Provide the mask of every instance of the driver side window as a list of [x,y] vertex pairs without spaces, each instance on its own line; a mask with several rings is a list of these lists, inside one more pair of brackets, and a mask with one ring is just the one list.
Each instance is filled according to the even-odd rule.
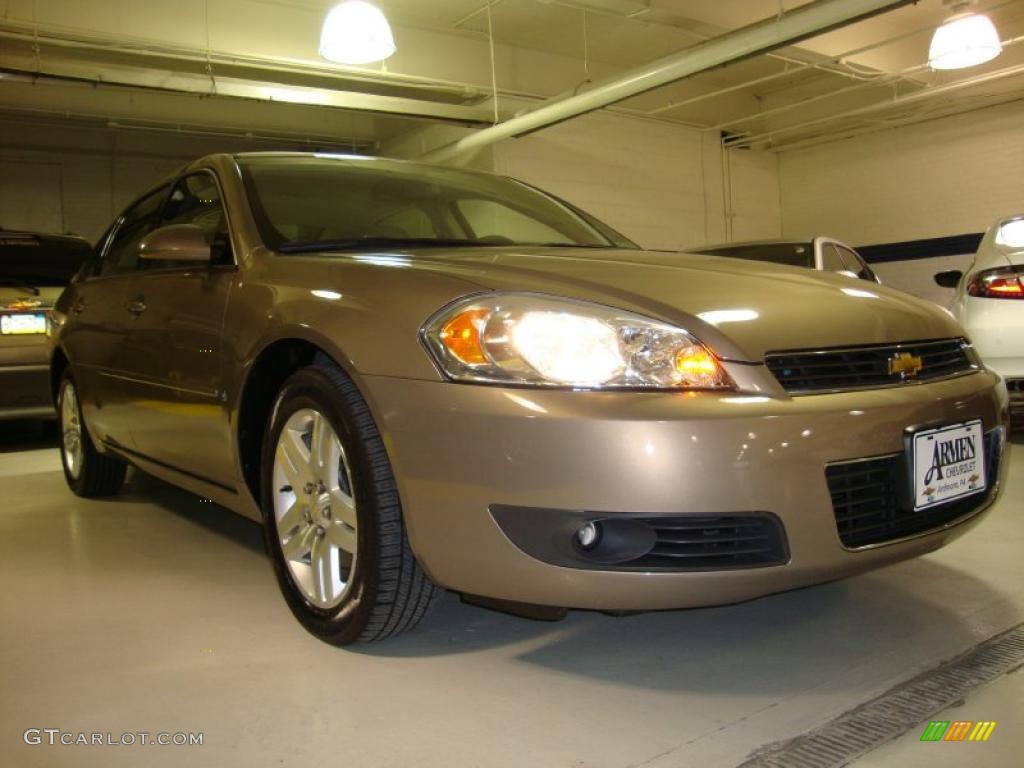
[[[181,224],[191,224],[202,230],[212,249],[212,265],[231,264],[232,256],[228,227],[219,189],[213,176],[208,172],[201,172],[186,177],[175,183],[159,221],[158,227]],[[195,262],[176,262],[170,261],[150,262],[142,261],[143,269],[195,268]]]

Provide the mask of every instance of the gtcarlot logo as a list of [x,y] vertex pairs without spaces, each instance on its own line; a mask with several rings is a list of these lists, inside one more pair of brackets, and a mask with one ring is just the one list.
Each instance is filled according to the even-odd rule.
[[115,735],[109,732],[74,732],[64,731],[58,728],[29,728],[24,731],[23,740],[27,745],[102,746],[203,746],[203,733],[163,732],[127,732]]

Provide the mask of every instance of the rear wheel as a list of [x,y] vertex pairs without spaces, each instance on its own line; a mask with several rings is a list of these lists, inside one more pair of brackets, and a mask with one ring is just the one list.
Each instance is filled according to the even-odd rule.
[[261,471],[265,540],[281,590],[293,613],[308,631],[328,643],[339,645],[383,639],[412,628],[424,616],[439,591],[417,564],[407,540],[394,478],[380,435],[367,406],[350,378],[323,357],[315,365],[296,372],[285,383],[275,403],[265,436]]
[[69,372],[65,371],[61,381],[58,397],[59,444],[64,472],[68,485],[75,494],[84,497],[98,497],[111,495],[117,492],[123,484],[127,469],[124,463],[112,457],[101,454],[97,451],[83,420],[78,394],[74,381]]

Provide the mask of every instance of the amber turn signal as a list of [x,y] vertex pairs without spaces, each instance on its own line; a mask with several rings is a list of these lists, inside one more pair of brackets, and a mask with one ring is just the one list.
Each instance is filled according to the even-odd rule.
[[677,371],[687,377],[714,376],[719,372],[719,366],[714,357],[705,349],[691,346],[680,350],[675,359],[675,366]]
[[480,334],[480,327],[490,313],[488,309],[472,308],[459,313],[450,319],[441,329],[439,335],[440,340],[453,356],[465,365],[484,364],[491,362],[483,351]]

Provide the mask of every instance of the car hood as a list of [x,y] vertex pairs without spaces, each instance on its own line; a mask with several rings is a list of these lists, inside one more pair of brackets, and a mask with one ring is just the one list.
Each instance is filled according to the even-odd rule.
[[695,254],[571,248],[515,248],[391,253],[412,266],[442,271],[492,290],[531,291],[593,301],[646,314],[685,328],[713,348],[722,359],[760,363],[769,351],[825,348],[957,337],[965,334],[947,310],[895,290],[843,276],[790,267]]

